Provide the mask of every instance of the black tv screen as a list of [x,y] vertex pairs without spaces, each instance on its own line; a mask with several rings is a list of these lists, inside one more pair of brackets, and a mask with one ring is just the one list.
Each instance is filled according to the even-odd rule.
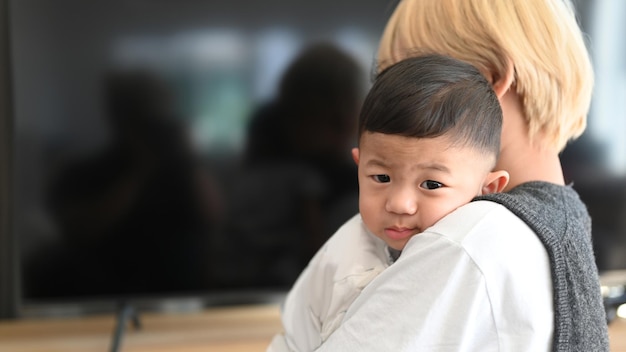
[[[306,63],[322,72],[302,79],[305,84],[327,74],[346,75],[354,66],[342,62],[348,56],[358,67],[358,96],[349,97],[355,101],[366,91],[380,33],[394,5],[389,1],[282,1],[118,0],[96,1],[68,0],[17,0],[9,2],[14,113],[14,231],[19,244],[22,303],[29,304],[156,297],[205,296],[238,292],[281,291],[289,287],[319,244],[356,210],[357,179],[349,151],[355,140],[346,137],[334,151],[337,162],[312,155],[312,149],[328,149],[337,138],[337,128],[319,127],[318,122],[333,123],[341,117],[310,102],[303,102],[287,119],[267,120],[289,66],[313,45],[332,46],[338,58]],[[283,120],[306,121],[299,125],[301,138],[281,130]],[[340,83],[330,81],[327,91],[338,90]],[[268,153],[253,163],[249,154]],[[298,156],[311,154],[314,166]],[[280,133],[290,135],[290,142],[282,141]],[[316,232],[302,225],[316,223]],[[269,151],[272,147],[283,154],[276,156]],[[251,141],[253,133],[263,137]]]
[[[357,172],[350,159],[350,147],[356,142],[347,137],[350,125],[333,125],[336,116],[308,100],[278,117],[276,101],[289,66],[311,45],[328,42],[353,58],[361,69],[363,94],[367,90],[380,34],[397,1],[174,0],[9,0],[9,20],[13,113],[13,233],[18,243],[22,306],[59,302],[112,301],[151,297],[235,297],[243,291],[257,296],[266,291],[286,291],[320,243],[357,210]],[[626,80],[626,51],[623,38],[626,10],[622,2],[576,1],[597,73],[595,93],[586,133],[562,153],[565,177],[579,191],[592,216],[594,241],[600,271],[626,269]],[[313,156],[312,149],[333,150],[333,157]],[[296,127],[300,134],[290,133],[286,126]]]

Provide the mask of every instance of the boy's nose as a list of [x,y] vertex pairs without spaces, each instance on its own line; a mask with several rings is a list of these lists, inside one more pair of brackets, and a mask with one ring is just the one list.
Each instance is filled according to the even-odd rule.
[[388,199],[386,203],[386,211],[393,213],[400,214],[406,214],[411,215],[415,214],[418,208],[418,204],[416,195],[412,191],[404,189],[405,190],[399,190],[391,195]]

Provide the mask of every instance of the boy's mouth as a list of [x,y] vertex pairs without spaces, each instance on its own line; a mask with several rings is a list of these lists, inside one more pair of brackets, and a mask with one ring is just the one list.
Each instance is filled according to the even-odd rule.
[[397,227],[393,226],[395,227],[389,227],[384,229],[385,235],[391,239],[395,240],[399,240],[406,239],[419,232],[416,229],[403,227]]

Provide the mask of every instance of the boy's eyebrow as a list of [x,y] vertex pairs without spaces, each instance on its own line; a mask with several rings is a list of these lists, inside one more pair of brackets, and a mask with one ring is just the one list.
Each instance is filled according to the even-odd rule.
[[415,165],[416,168],[425,169],[431,169],[447,173],[450,173],[450,169],[445,165],[440,163],[432,162],[429,162],[425,163],[420,163]]
[[[450,169],[445,165],[440,163],[434,162],[426,162],[422,163],[414,164],[413,168],[422,169],[429,169],[447,173],[450,173]],[[369,159],[366,164],[367,166],[371,166],[390,167],[384,160],[376,159]]]
[[366,164],[368,166],[373,166],[388,167],[388,166],[383,160],[375,159],[369,159]]

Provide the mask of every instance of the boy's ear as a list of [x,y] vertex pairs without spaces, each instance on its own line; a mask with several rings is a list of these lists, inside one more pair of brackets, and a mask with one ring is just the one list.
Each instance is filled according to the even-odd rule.
[[356,165],[358,166],[359,162],[359,148],[356,148],[356,147],[352,149],[352,157]]
[[486,176],[485,181],[481,190],[481,195],[502,192],[508,183],[509,181],[509,172],[502,170],[492,171]]
[[511,59],[507,59],[507,68],[503,76],[496,75],[492,72],[490,77],[487,78],[492,82],[492,86],[497,97],[500,99],[504,96],[514,83],[515,71],[514,65]]

